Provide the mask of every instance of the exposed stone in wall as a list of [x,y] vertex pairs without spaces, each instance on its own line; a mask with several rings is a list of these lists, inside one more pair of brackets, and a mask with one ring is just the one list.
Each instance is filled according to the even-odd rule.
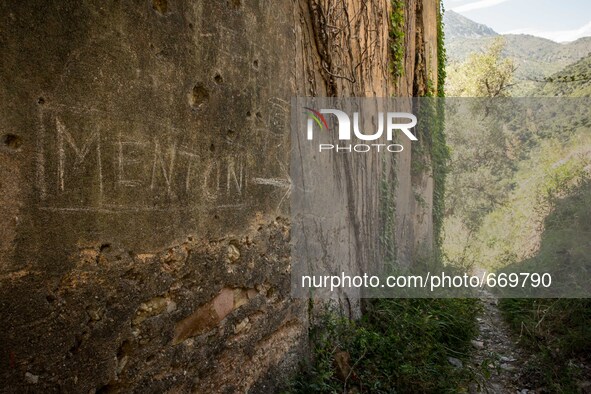
[[[204,1],[169,0],[115,1],[9,1],[0,3],[0,143],[0,319],[0,382],[11,391],[35,390],[77,392],[141,391],[212,392],[269,392],[294,371],[307,349],[307,302],[289,298],[289,98],[295,95],[410,95],[415,78],[416,42],[416,2],[408,1],[406,72],[394,89],[388,73],[388,1],[252,0]],[[378,167],[362,167],[350,162],[344,204],[366,199],[359,180]],[[403,222],[414,214],[411,186],[401,186],[397,212]],[[351,220],[358,234],[372,230],[351,210]],[[409,178],[409,156],[397,163],[400,180]],[[436,7],[436,1],[423,2],[423,24],[435,24],[424,10]],[[413,243],[416,238],[401,230],[398,243]],[[423,41],[433,40],[434,29],[423,31]],[[368,251],[353,245],[357,258]]]

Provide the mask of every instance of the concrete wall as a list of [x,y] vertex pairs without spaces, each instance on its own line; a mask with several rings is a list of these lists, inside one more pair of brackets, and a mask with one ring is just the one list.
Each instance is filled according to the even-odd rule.
[[[407,73],[394,90],[387,71],[389,1],[243,0],[213,1],[159,0],[125,1],[6,1],[0,4],[0,319],[0,385],[5,391],[44,390],[88,393],[97,391],[268,392],[285,380],[307,352],[308,302],[289,299],[289,97],[296,95],[367,95],[410,94],[424,42],[432,40],[435,29],[415,41],[417,2],[407,3]],[[397,214],[413,218],[412,184],[407,183],[398,201]],[[401,230],[399,242],[412,244],[417,238],[429,238],[427,228],[411,237]],[[398,178],[410,180],[408,165],[400,164]],[[435,0],[422,2],[423,9],[437,9]],[[421,183],[419,187],[428,196],[429,188]],[[422,23],[434,26],[435,20],[428,18]]]

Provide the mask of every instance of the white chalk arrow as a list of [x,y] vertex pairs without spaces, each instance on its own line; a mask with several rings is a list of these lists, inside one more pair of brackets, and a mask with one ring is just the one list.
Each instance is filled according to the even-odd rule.
[[256,184],[263,185],[267,185],[276,187],[280,188],[291,189],[292,184],[291,183],[291,179],[271,178],[253,178],[251,181]]
[[251,179],[252,183],[260,185],[265,185],[274,187],[286,190],[279,203],[277,207],[277,211],[283,203],[285,199],[291,197],[292,185],[292,181],[286,168],[281,161],[277,160],[287,179],[279,178],[266,178],[256,177]]

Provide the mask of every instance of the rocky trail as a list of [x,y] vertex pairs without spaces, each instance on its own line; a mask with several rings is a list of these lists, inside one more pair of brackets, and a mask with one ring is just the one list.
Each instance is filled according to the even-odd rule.
[[498,301],[491,293],[483,293],[481,298],[482,308],[481,315],[477,318],[479,327],[479,336],[471,342],[474,348],[473,358],[470,366],[475,374],[475,380],[470,387],[470,394],[507,393],[531,394],[537,391],[519,386],[519,382],[526,357],[518,346],[516,340],[509,327],[502,317],[498,305]]

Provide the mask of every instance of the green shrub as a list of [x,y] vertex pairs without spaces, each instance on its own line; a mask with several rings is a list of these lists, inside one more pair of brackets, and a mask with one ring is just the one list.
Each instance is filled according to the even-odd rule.
[[[470,376],[467,370],[451,366],[447,357],[466,359],[469,351],[469,342],[477,332],[475,317],[479,303],[472,299],[378,299],[367,302],[364,318],[357,322],[337,317],[328,312],[310,333],[313,349],[311,362],[303,367],[302,372],[291,386],[290,393],[339,393],[349,389],[355,389],[362,393],[418,393],[422,392],[433,393],[456,392],[467,385]],[[349,372],[346,377],[339,369],[338,354],[347,353]]]
[[504,299],[499,304],[507,320],[520,337],[520,343],[534,355],[528,365],[525,373],[525,379],[537,385],[546,387],[549,392],[557,392],[564,393],[577,392],[576,381],[581,378],[580,363],[589,363],[591,359],[591,299]]

